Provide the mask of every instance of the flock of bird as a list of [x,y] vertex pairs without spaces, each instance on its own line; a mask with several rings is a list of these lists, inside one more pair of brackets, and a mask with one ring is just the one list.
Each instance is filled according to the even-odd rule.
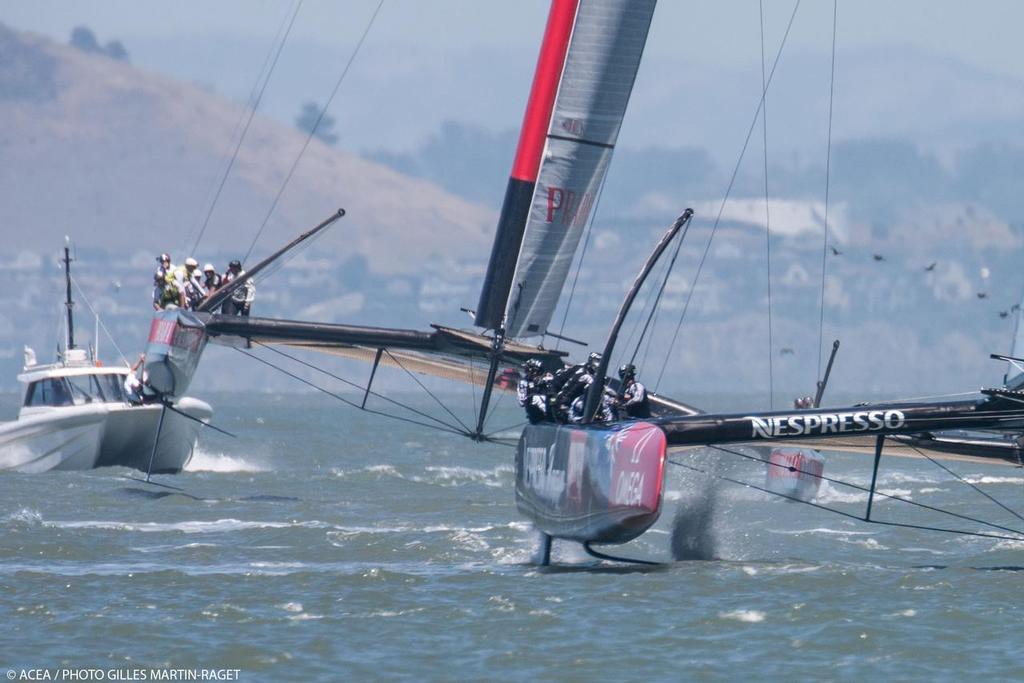
[[[1020,303],[1015,303],[1007,310],[1002,310],[998,311],[999,317],[1003,319],[1009,317],[1011,313],[1015,313],[1019,311],[1021,307]],[[795,355],[795,350],[790,347],[784,347],[779,349],[779,356]],[[884,254],[873,253],[872,257],[875,262],[883,262],[887,260]],[[934,261],[923,268],[924,272],[932,272],[936,269],[938,262]],[[830,245],[829,248],[833,256],[840,256],[844,253],[835,247]],[[989,298],[988,292],[976,292],[976,296],[979,300]]]

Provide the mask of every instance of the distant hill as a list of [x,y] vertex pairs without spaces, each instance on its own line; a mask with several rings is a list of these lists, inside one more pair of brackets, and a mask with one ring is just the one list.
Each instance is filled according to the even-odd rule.
[[[129,253],[171,251],[178,260],[203,221],[214,186],[227,161],[233,133],[245,113],[241,106],[209,91],[94,53],[88,53],[0,25],[0,120],[5,121],[0,134],[0,200],[5,250],[51,251],[70,233],[79,245]],[[413,178],[313,140],[255,250],[257,256],[343,206],[349,216],[315,246],[319,253],[341,259],[363,255],[372,271],[382,273],[413,272],[424,259],[485,259],[495,225],[493,211],[452,195],[427,180]],[[304,134],[256,114],[196,257],[213,251],[245,253],[305,138]]]

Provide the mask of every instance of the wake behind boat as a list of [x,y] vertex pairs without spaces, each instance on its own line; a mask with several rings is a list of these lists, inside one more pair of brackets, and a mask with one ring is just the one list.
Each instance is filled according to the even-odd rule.
[[18,420],[0,424],[0,470],[39,472],[51,470],[83,470],[107,466],[121,466],[159,473],[176,473],[181,471],[191,458],[202,424],[210,420],[213,411],[207,402],[184,396],[167,412],[160,403],[145,402],[128,391],[130,368],[126,366],[103,367],[96,357],[75,346],[72,307],[69,251],[66,246],[64,262],[67,285],[67,335],[64,347],[53,364],[37,364],[35,353],[26,346],[24,370],[17,378],[24,385]]

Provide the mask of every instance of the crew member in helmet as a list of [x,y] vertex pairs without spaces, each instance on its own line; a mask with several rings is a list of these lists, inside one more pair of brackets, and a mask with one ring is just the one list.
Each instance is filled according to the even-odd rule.
[[548,397],[543,389],[550,382],[550,375],[543,374],[543,367],[539,359],[528,359],[523,366],[523,376],[520,380],[517,387],[517,396],[520,406],[524,408],[531,425],[548,420]]
[[[606,386],[603,391],[601,401],[594,416],[594,422],[612,422],[616,420],[618,401],[618,397],[614,390]],[[570,407],[569,412],[568,421],[572,423],[581,423],[583,420],[583,415],[585,407],[587,392],[575,398]]]
[[166,253],[162,253],[157,259],[158,266],[153,276],[154,284],[152,297],[154,310],[160,310],[164,308],[164,299],[166,280],[168,273],[173,271],[170,255]]
[[[255,297],[255,285],[251,278],[241,286],[233,291],[230,298],[224,302],[222,310],[225,314],[249,316],[251,307]],[[237,278],[242,277],[245,273],[239,260],[232,260],[229,264],[228,270],[222,275],[222,288]]]
[[618,372],[620,383],[618,402],[621,410],[629,418],[647,418],[651,416],[649,399],[645,386],[636,380],[636,369],[633,363],[621,365]]
[[200,278],[200,274],[198,270],[198,263],[196,259],[190,257],[185,260],[181,286],[184,295],[185,303],[184,307],[190,310],[198,306],[206,295],[206,290]]
[[203,268],[203,285],[206,291],[206,296],[209,297],[219,289],[222,283],[222,276],[216,272],[216,270],[212,263],[206,263]]
[[594,376],[601,361],[601,353],[592,352],[585,363],[565,368],[560,376],[556,376],[553,382],[556,393],[552,402],[555,416],[559,421],[570,421],[573,402],[579,397],[586,394],[587,390],[594,380]]

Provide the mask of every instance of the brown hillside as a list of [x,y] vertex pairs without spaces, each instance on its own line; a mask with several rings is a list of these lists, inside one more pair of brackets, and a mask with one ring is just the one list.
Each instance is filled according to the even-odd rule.
[[[225,163],[231,135],[244,112],[241,106],[209,91],[96,54],[88,54],[35,35],[0,27],[0,119],[5,123],[0,132],[0,202],[4,250],[51,250],[71,233],[79,245],[122,249],[126,252],[173,250],[176,260],[203,219],[215,179]],[[256,249],[258,255],[344,206],[349,215],[314,248],[343,258],[361,252],[376,272],[407,272],[431,257],[485,259],[495,219],[489,210],[466,202],[430,183],[412,178],[313,140]],[[284,125],[256,115],[199,250],[235,250],[244,253],[306,136]]]

